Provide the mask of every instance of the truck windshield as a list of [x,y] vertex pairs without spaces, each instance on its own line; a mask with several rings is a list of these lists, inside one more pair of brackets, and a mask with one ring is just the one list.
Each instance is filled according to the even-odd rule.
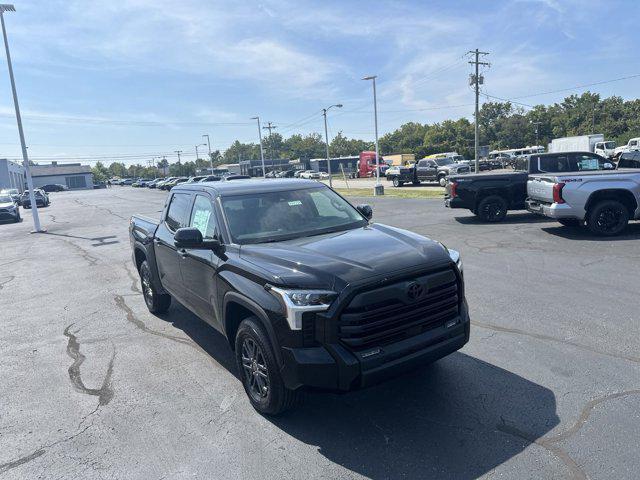
[[455,163],[451,158],[445,158],[441,159],[436,159],[435,161],[438,166],[444,166],[449,165]]
[[367,220],[349,203],[327,187],[259,193],[222,197],[221,202],[233,241],[239,244],[271,242],[356,228],[368,224]]
[[612,141],[609,141],[604,143],[604,148],[609,149],[614,149],[616,147],[616,143]]

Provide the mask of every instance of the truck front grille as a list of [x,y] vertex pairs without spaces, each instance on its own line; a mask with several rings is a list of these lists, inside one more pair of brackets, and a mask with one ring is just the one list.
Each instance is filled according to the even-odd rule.
[[[347,346],[356,350],[385,345],[399,341],[438,327],[459,315],[459,288],[457,275],[451,268],[421,275],[357,294],[343,311],[339,320],[339,339]],[[416,291],[421,294],[416,297]]]

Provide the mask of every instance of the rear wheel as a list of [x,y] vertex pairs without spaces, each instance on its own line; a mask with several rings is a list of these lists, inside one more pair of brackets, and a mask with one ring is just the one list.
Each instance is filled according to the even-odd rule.
[[447,180],[445,176],[442,176],[438,177],[438,182],[441,187],[445,187],[447,182]]
[[627,226],[629,219],[629,213],[625,205],[616,200],[603,200],[590,208],[587,217],[587,226],[592,233],[603,236],[615,236],[622,232]]
[[396,176],[393,180],[393,186],[395,187],[399,187],[403,186],[404,182],[400,181]]
[[258,412],[268,415],[277,415],[291,408],[299,401],[301,392],[287,389],[284,384],[269,340],[257,318],[253,316],[242,321],[238,329],[235,342],[235,348],[236,360],[244,388],[252,405]]
[[19,223],[21,221],[21,217],[19,212],[18,210],[16,217],[14,221],[14,223]]
[[483,221],[490,222],[499,222],[503,220],[507,213],[507,202],[502,197],[495,195],[484,198],[479,204],[477,210],[477,214]]
[[153,285],[151,271],[146,259],[140,266],[140,273],[143,295],[147,308],[151,313],[158,314],[166,312],[170,306],[171,302],[171,296],[167,294],[159,294]]

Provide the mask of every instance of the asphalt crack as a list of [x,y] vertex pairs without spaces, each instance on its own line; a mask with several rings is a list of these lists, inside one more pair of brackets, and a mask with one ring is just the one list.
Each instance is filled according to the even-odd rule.
[[146,333],[164,338],[181,344],[186,345],[199,351],[199,348],[189,340],[185,338],[168,334],[151,329],[146,326],[144,322],[137,318],[137,317],[131,308],[127,304],[123,296],[121,295],[114,295],[114,299],[117,306],[125,312],[127,321],[128,321],[142,331]]
[[85,385],[82,379],[80,368],[86,357],[80,351],[80,344],[75,334],[70,331],[71,327],[75,324],[72,324],[64,329],[64,335],[68,338],[67,349],[68,356],[73,359],[73,363],[68,369],[69,378],[75,390],[81,393],[98,397],[98,405],[96,409],[101,406],[106,405],[110,402],[114,395],[113,389],[111,385],[111,380],[115,356],[115,350],[114,350],[108,365],[106,373],[100,388],[90,388]]
[[126,260],[123,264],[128,276],[131,280],[132,281],[131,286],[131,291],[135,293],[143,293],[139,286],[138,287],[139,278],[130,268],[130,262]]
[[39,449],[35,451],[30,454],[13,461],[1,464],[0,465],[0,474],[4,473],[10,470],[19,466],[27,463],[43,455],[47,451],[43,448],[39,448]]
[[91,266],[96,266],[98,262],[98,258],[97,258],[90,254],[87,250],[72,242],[68,240],[61,240],[72,247],[77,251],[78,251],[80,256]]
[[6,284],[10,283],[12,281],[16,278],[14,275],[8,275],[5,280],[0,281],[0,290],[2,290]]
[[100,210],[105,211],[111,215],[123,220],[128,220],[130,219],[114,212],[110,209],[106,207],[99,206],[94,204],[90,204],[83,202],[78,199],[73,200],[81,206],[90,207]]
[[532,338],[544,341],[549,341],[566,345],[601,355],[628,361],[635,363],[640,363],[640,357],[636,357],[629,355],[615,353],[609,352],[568,340],[563,339],[542,334],[535,333],[513,328],[505,327],[487,323],[479,322],[474,320],[471,323],[476,326],[500,332],[526,336]]

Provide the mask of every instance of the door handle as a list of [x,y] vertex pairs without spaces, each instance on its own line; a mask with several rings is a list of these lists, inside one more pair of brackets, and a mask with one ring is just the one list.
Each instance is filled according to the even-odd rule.
[[188,252],[184,249],[179,249],[178,252],[182,258],[185,258],[189,256]]

